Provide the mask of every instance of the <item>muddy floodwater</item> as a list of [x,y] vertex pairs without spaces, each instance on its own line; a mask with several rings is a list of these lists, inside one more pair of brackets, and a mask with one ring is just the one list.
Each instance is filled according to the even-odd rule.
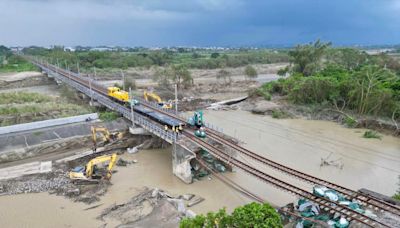
[[[205,116],[206,120],[223,129],[224,133],[231,135],[243,142],[243,146],[272,160],[304,172],[355,190],[366,188],[390,196],[394,194],[398,188],[400,171],[400,139],[392,136],[383,136],[381,140],[377,139],[366,139],[361,136],[366,129],[349,129],[335,123],[326,121],[315,121],[299,119],[290,119],[280,120],[265,116],[256,115],[243,111],[206,111]],[[240,182],[247,184],[248,188],[255,191],[262,197],[275,204],[280,205],[293,199],[290,195],[272,188],[242,173],[239,169],[233,177]],[[313,187],[270,169],[264,168],[257,163],[245,157],[239,156],[238,158],[257,166],[271,175],[300,186],[305,189]],[[330,166],[321,166],[321,159],[331,160],[342,165],[342,168]]]
[[[400,139],[389,136],[383,136],[382,140],[361,138],[365,129],[348,129],[334,123],[325,121],[313,121],[297,119],[277,120],[267,116],[254,115],[244,111],[206,111],[205,117],[207,121],[219,126],[226,133],[237,138],[243,142],[243,146],[268,158],[296,169],[356,190],[360,188],[367,188],[390,196],[396,191],[400,172]],[[133,155],[122,155],[125,160],[137,159],[138,163],[123,167],[116,167],[117,172],[111,179],[112,185],[100,201],[89,205],[82,203],[75,203],[64,197],[41,193],[0,197],[0,215],[1,227],[98,227],[107,223],[106,227],[114,227],[119,223],[111,220],[101,221],[96,218],[102,210],[115,203],[122,203],[127,201],[142,190],[144,186],[152,187],[163,189],[174,195],[191,193],[204,197],[205,201],[190,208],[197,213],[203,213],[225,207],[230,211],[237,206],[250,202],[247,198],[234,191],[215,178],[208,179],[188,185],[182,182],[172,174],[171,148],[156,150],[145,150]],[[283,205],[295,199],[295,197],[245,174],[240,169],[225,175],[275,205]],[[243,161],[253,165],[273,176],[311,191],[312,186],[265,167],[243,156],[237,156]],[[320,166],[321,159],[330,156],[328,160],[335,160],[341,163],[344,167]],[[101,205],[93,209],[87,209],[96,205]]]
[[[101,197],[100,201],[89,205],[82,203],[77,203],[62,196],[57,196],[46,193],[42,193],[8,196],[0,196],[0,215],[1,227],[97,227],[107,224],[106,227],[114,227],[119,224],[117,221],[110,220],[102,221],[95,218],[100,215],[101,211],[115,203],[118,204],[126,202],[132,197],[138,194],[145,186],[162,189],[174,195],[178,195],[188,193],[193,193],[206,199],[203,202],[190,208],[192,210],[197,213],[205,213],[211,210],[216,210],[225,206],[229,210],[251,201],[228,187],[216,179],[208,179],[188,185],[181,181],[172,174],[171,148],[156,150],[143,150],[136,154],[132,155],[127,154],[122,156],[125,160],[131,160],[135,159],[139,162],[125,167],[116,167],[117,173],[114,174],[111,180],[113,185],[109,188],[107,193]],[[97,208],[86,210],[87,208],[102,204]]]

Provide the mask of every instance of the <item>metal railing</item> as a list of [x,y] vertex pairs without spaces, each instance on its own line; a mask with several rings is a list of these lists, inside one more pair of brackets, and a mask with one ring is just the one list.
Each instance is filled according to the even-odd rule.
[[86,80],[86,78],[83,78],[75,73],[67,71],[71,78],[65,76],[48,68],[48,66],[37,63],[34,63],[43,70],[49,75],[51,74],[53,77],[62,82],[69,85],[74,88],[83,93],[110,109],[120,113],[127,119],[170,143],[176,142],[180,136],[176,132],[166,131],[163,126],[135,112],[132,113],[131,110],[124,106],[93,90],[71,79],[73,77],[75,77]]

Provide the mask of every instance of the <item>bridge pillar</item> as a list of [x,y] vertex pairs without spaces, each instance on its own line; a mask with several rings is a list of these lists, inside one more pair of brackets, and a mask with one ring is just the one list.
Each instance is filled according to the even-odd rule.
[[184,182],[188,184],[192,183],[193,180],[191,170],[190,160],[194,158],[195,158],[195,154],[185,147],[181,145],[177,144],[173,144],[172,156],[172,160],[173,174],[183,181]]

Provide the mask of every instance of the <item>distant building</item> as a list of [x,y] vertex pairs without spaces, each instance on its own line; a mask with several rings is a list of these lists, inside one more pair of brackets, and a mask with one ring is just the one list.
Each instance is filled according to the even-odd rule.
[[64,47],[64,51],[76,52],[75,51],[76,49],[72,47]]

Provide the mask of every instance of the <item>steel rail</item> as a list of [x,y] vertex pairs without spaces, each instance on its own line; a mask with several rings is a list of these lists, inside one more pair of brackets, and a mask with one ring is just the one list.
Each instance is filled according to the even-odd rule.
[[223,161],[233,165],[238,168],[258,178],[263,181],[272,185],[278,188],[309,200],[317,204],[326,211],[328,211],[331,213],[338,213],[350,221],[355,221],[371,227],[391,227],[379,221],[377,221],[365,215],[355,211],[345,206],[338,204],[338,203],[322,197],[319,197],[305,190],[283,181],[269,175],[249,165],[234,158],[205,141],[197,137],[193,136],[191,132],[187,131],[184,131],[183,134],[201,147],[204,148],[214,156]]
[[213,140],[220,142],[224,145],[226,145],[239,152],[251,158],[256,161],[287,174],[298,178],[303,181],[310,183],[314,185],[321,185],[333,189],[347,197],[351,199],[355,199],[359,201],[364,205],[365,205],[377,208],[381,210],[389,212],[395,215],[400,216],[400,209],[397,207],[386,202],[372,198],[367,195],[333,183],[310,175],[300,171],[291,168],[273,161],[251,151],[234,143],[227,140],[220,136],[214,130],[208,129],[207,130],[208,135],[213,135],[210,137],[215,139]]
[[[352,193],[357,193],[357,199],[361,200],[367,204],[372,205],[386,211],[393,213],[392,209],[378,205],[373,204],[386,203],[381,201],[373,199],[368,196],[343,187],[337,185],[309,175],[295,170],[272,161],[256,154],[244,148],[232,143],[216,134],[214,130],[207,128],[207,132],[212,134],[218,137],[217,139],[224,144],[232,147],[242,153],[246,150],[246,155],[252,158],[268,165],[274,168],[279,168],[275,166],[278,165],[284,168],[280,170],[290,175],[296,176],[302,180],[312,183],[321,183],[324,185],[333,186],[332,189],[334,189],[349,196],[349,194],[342,191],[349,191]],[[89,81],[76,74],[54,66],[55,65],[48,64],[46,66],[39,63],[35,61],[31,60],[33,62],[42,69],[47,68],[68,78],[77,81],[83,85],[89,88]],[[157,107],[154,107],[144,102],[144,106],[151,108],[182,121],[187,122],[183,119],[181,117],[177,116]],[[107,96],[107,90],[102,86],[92,82],[92,89],[102,94]],[[390,207],[393,205],[386,204]],[[193,137],[190,138],[193,140]]]

